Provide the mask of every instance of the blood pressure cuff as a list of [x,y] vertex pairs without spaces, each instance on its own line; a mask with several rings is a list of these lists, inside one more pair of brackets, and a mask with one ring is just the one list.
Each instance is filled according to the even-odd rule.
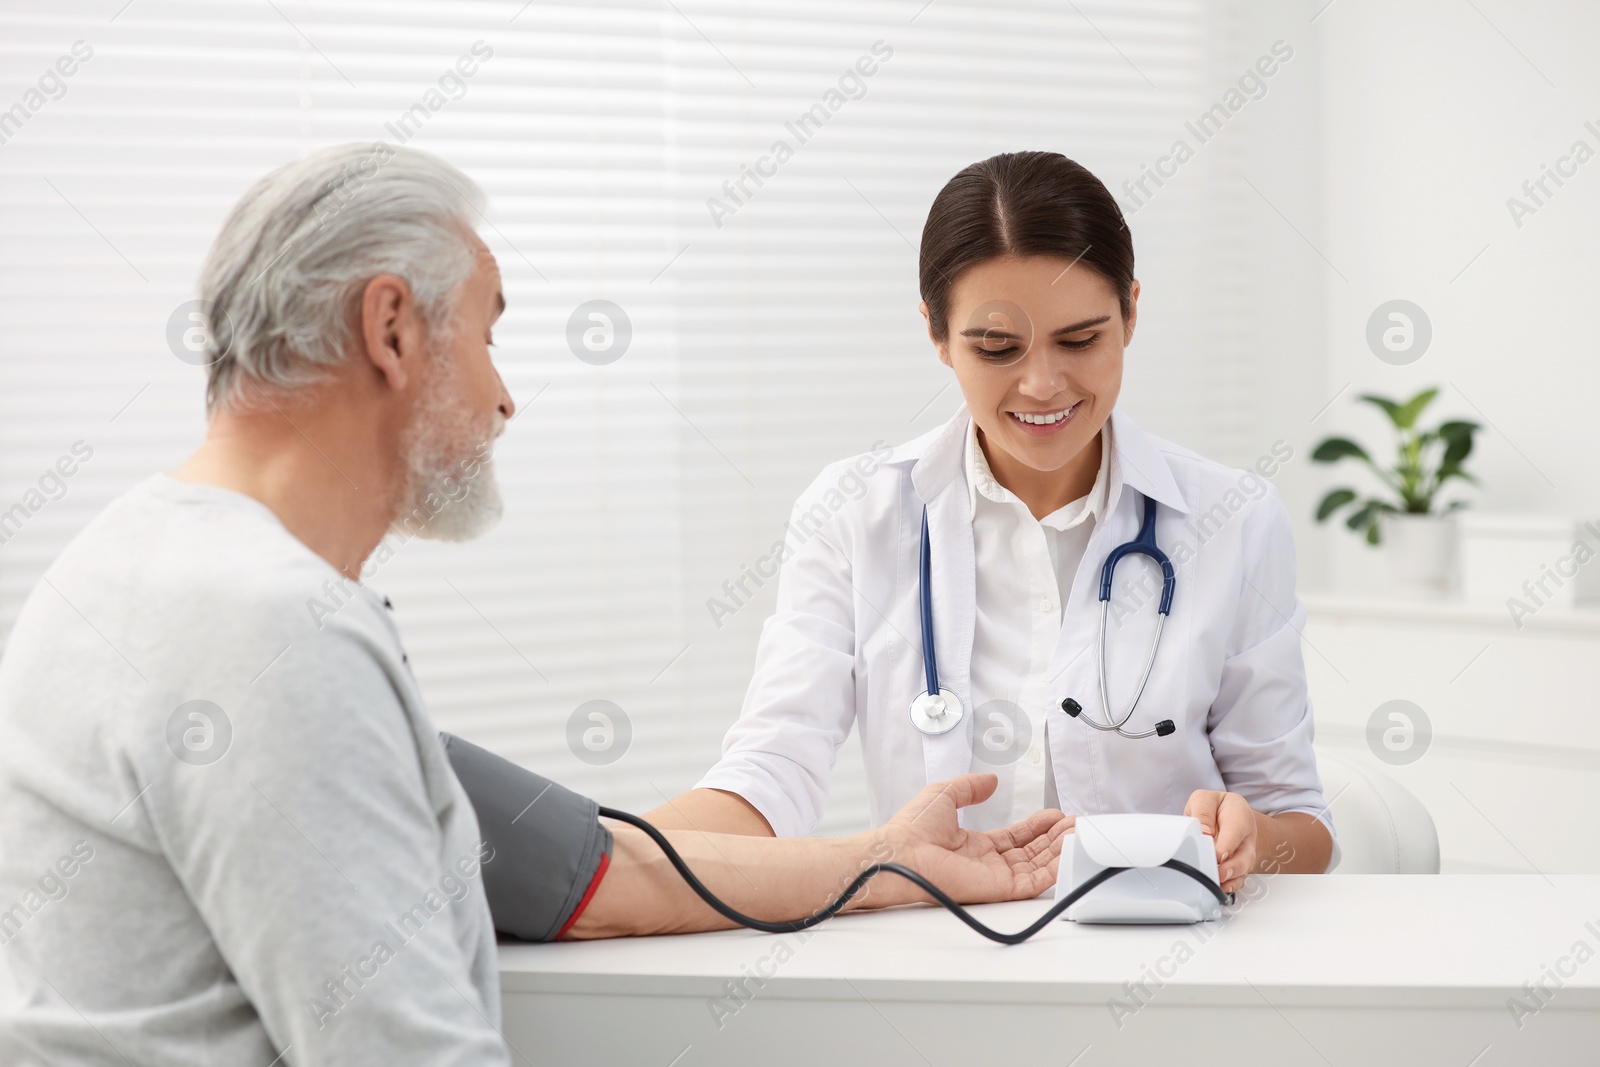
[[613,842],[611,832],[600,822],[596,803],[512,762],[443,731],[439,738],[457,777],[474,807],[482,838],[490,845],[492,860],[481,865],[483,883],[496,930],[529,941],[551,941],[566,931],[587,905],[608,866]]

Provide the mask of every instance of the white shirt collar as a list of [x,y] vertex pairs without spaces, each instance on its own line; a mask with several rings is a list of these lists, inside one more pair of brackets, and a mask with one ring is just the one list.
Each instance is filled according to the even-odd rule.
[[[1111,412],[1105,424],[1113,429],[1110,441],[1103,441],[1103,454],[1109,446],[1110,464],[1101,463],[1107,479],[1106,511],[1117,505],[1124,487],[1134,490],[1183,515],[1192,511],[1179,487],[1168,457],[1184,451],[1142,430],[1120,405]],[[962,403],[945,424],[892,449],[887,464],[909,466],[909,477],[919,499],[927,504],[947,489],[960,492],[952,483],[965,476],[964,447],[970,415]]]
[[[1040,524],[1059,530],[1071,529],[1092,517],[1099,518],[1105,514],[1108,491],[1108,474],[1112,455],[1111,423],[1108,418],[1100,433],[1100,460],[1094,483],[1086,496],[1074,500],[1039,520]],[[968,420],[965,449],[965,467],[972,515],[976,516],[980,497],[997,503],[1015,503],[1026,510],[1026,505],[994,478],[978,440],[975,420]]]

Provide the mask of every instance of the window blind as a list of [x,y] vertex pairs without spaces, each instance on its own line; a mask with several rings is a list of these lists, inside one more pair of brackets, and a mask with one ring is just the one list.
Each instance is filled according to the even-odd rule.
[[[330,142],[381,139],[436,151],[482,183],[493,205],[481,232],[500,261],[510,307],[497,330],[497,360],[520,410],[496,450],[508,515],[493,533],[470,545],[405,544],[368,583],[391,598],[420,683],[439,724],[616,806],[643,811],[690,785],[717,757],[722,733],[737,714],[777,582],[747,577],[781,532],[794,497],[826,462],[928,431],[954,410],[959,394],[929,346],[917,308],[916,243],[931,198],[960,167],[1004,149],[1055,148],[1081,161],[1113,187],[1139,173],[1218,92],[1216,38],[1199,1],[914,0],[421,3],[402,0],[108,0],[71,7],[0,4],[0,109],[0,155],[7,235],[0,249],[0,509],[24,506],[0,547],[0,641],[46,564],[107,501],[153,471],[173,467],[203,436],[203,371],[174,356],[166,335],[227,209],[266,170]],[[1181,174],[1131,218],[1147,300],[1123,399],[1151,429],[1201,447],[1231,417],[1224,350],[1202,376],[1192,351],[1211,293],[1231,283],[1206,250],[1207,223],[1236,193]],[[628,347],[608,363],[569,345],[569,320],[592,300],[622,309]],[[840,761],[824,833],[865,825],[865,794],[854,739]],[[70,76],[46,77],[61,57],[85,53]],[[724,590],[744,580],[737,606]]]

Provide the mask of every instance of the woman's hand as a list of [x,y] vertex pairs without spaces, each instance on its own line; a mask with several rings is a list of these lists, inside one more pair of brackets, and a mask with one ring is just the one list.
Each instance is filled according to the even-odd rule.
[[1246,876],[1256,868],[1260,847],[1260,828],[1258,815],[1243,796],[1236,793],[1208,790],[1196,790],[1191,794],[1183,813],[1198,819],[1205,833],[1213,837],[1216,850],[1220,886],[1224,892],[1237,892],[1243,888]]
[[[866,862],[895,862],[915,870],[959,902],[974,903],[1033,898],[1054,884],[1063,838],[1076,820],[1055,809],[1043,810],[1018,823],[995,831],[964,830],[957,823],[958,809],[987,800],[997,788],[998,778],[991,774],[968,774],[927,786],[880,829],[863,836],[870,845]],[[862,892],[870,891],[869,908],[932,900],[918,886],[896,875],[886,873],[876,876]]]

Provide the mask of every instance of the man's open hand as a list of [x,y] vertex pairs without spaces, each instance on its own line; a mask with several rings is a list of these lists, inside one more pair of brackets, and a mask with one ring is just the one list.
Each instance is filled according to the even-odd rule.
[[[1072,829],[1075,819],[1055,809],[1042,810],[1009,827],[991,831],[965,830],[958,825],[957,810],[984,801],[994,793],[999,781],[994,774],[968,774],[927,786],[880,829],[863,836],[871,842],[873,859],[899,863],[921,874],[961,904],[1033,898],[1054,884],[1063,835]],[[921,889],[904,879],[889,873],[877,875],[870,884],[868,908],[931,900]]]

